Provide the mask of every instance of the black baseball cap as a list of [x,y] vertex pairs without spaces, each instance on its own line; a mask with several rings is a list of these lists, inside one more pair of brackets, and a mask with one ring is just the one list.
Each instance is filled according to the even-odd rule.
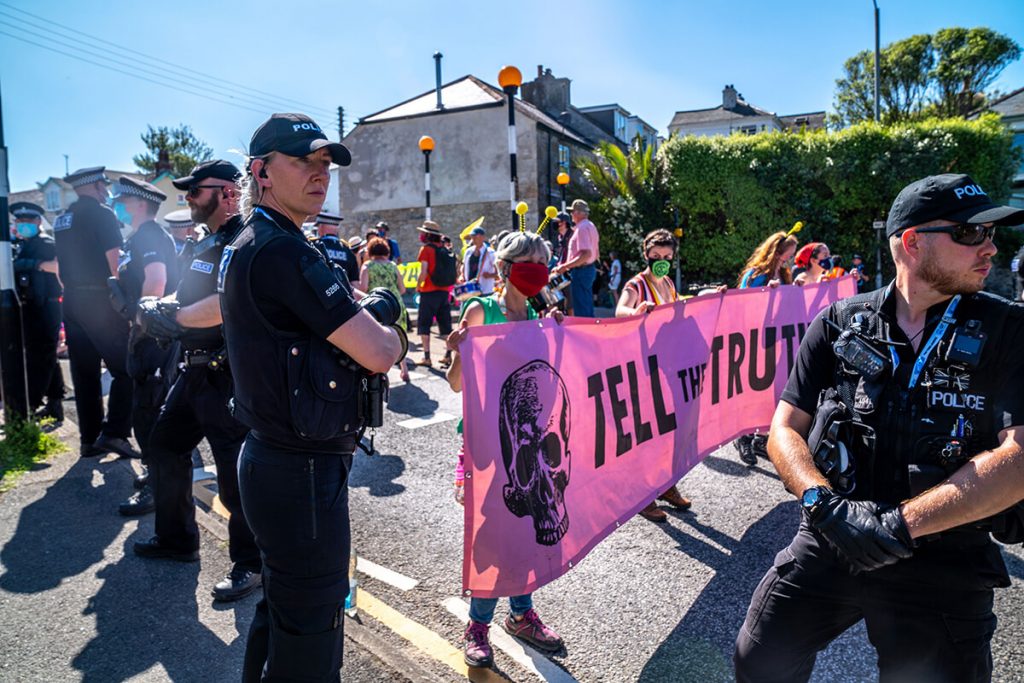
[[329,141],[319,126],[310,118],[302,114],[292,113],[275,113],[255,131],[250,142],[249,153],[250,157],[261,157],[276,151],[293,157],[302,157],[325,147],[330,153],[332,161],[341,167],[351,164],[351,153],[342,143]]
[[180,190],[185,190],[203,180],[212,178],[232,182],[241,177],[241,173],[237,167],[229,161],[218,159],[201,163],[192,168],[189,175],[172,180],[174,187]]
[[886,222],[886,235],[890,237],[903,230],[937,220],[946,220],[963,224],[978,224],[989,223],[1014,226],[1024,223],[1024,209],[994,204],[975,181],[965,174],[942,174],[927,177],[909,184],[899,193],[892,206]]

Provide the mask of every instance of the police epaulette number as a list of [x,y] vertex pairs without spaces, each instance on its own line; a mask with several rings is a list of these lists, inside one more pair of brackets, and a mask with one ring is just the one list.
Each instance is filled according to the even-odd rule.
[[331,309],[345,299],[345,290],[330,267],[320,258],[312,258],[303,266],[303,276],[313,289],[324,308]]

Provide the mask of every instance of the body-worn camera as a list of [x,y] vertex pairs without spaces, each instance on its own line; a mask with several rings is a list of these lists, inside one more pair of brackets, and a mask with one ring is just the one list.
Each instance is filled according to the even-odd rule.
[[980,361],[981,353],[988,336],[981,329],[981,322],[977,320],[969,320],[965,325],[956,328],[945,357],[948,362],[962,364],[971,367],[977,367]]

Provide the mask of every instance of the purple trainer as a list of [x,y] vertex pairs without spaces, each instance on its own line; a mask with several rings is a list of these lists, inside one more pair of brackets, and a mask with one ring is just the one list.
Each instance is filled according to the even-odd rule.
[[542,622],[535,610],[531,608],[523,615],[522,619],[517,622],[511,614],[503,622],[503,629],[511,635],[525,641],[544,652],[556,652],[562,649],[563,642],[560,636]]
[[464,660],[467,665],[473,667],[490,667],[493,662],[493,652],[489,640],[489,625],[475,622],[470,620],[464,635]]

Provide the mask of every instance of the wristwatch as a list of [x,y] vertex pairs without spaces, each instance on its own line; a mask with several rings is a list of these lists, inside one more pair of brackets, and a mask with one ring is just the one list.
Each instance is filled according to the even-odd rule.
[[811,519],[813,519],[817,511],[828,501],[835,495],[831,489],[825,486],[817,486],[806,489],[801,496],[801,506]]

